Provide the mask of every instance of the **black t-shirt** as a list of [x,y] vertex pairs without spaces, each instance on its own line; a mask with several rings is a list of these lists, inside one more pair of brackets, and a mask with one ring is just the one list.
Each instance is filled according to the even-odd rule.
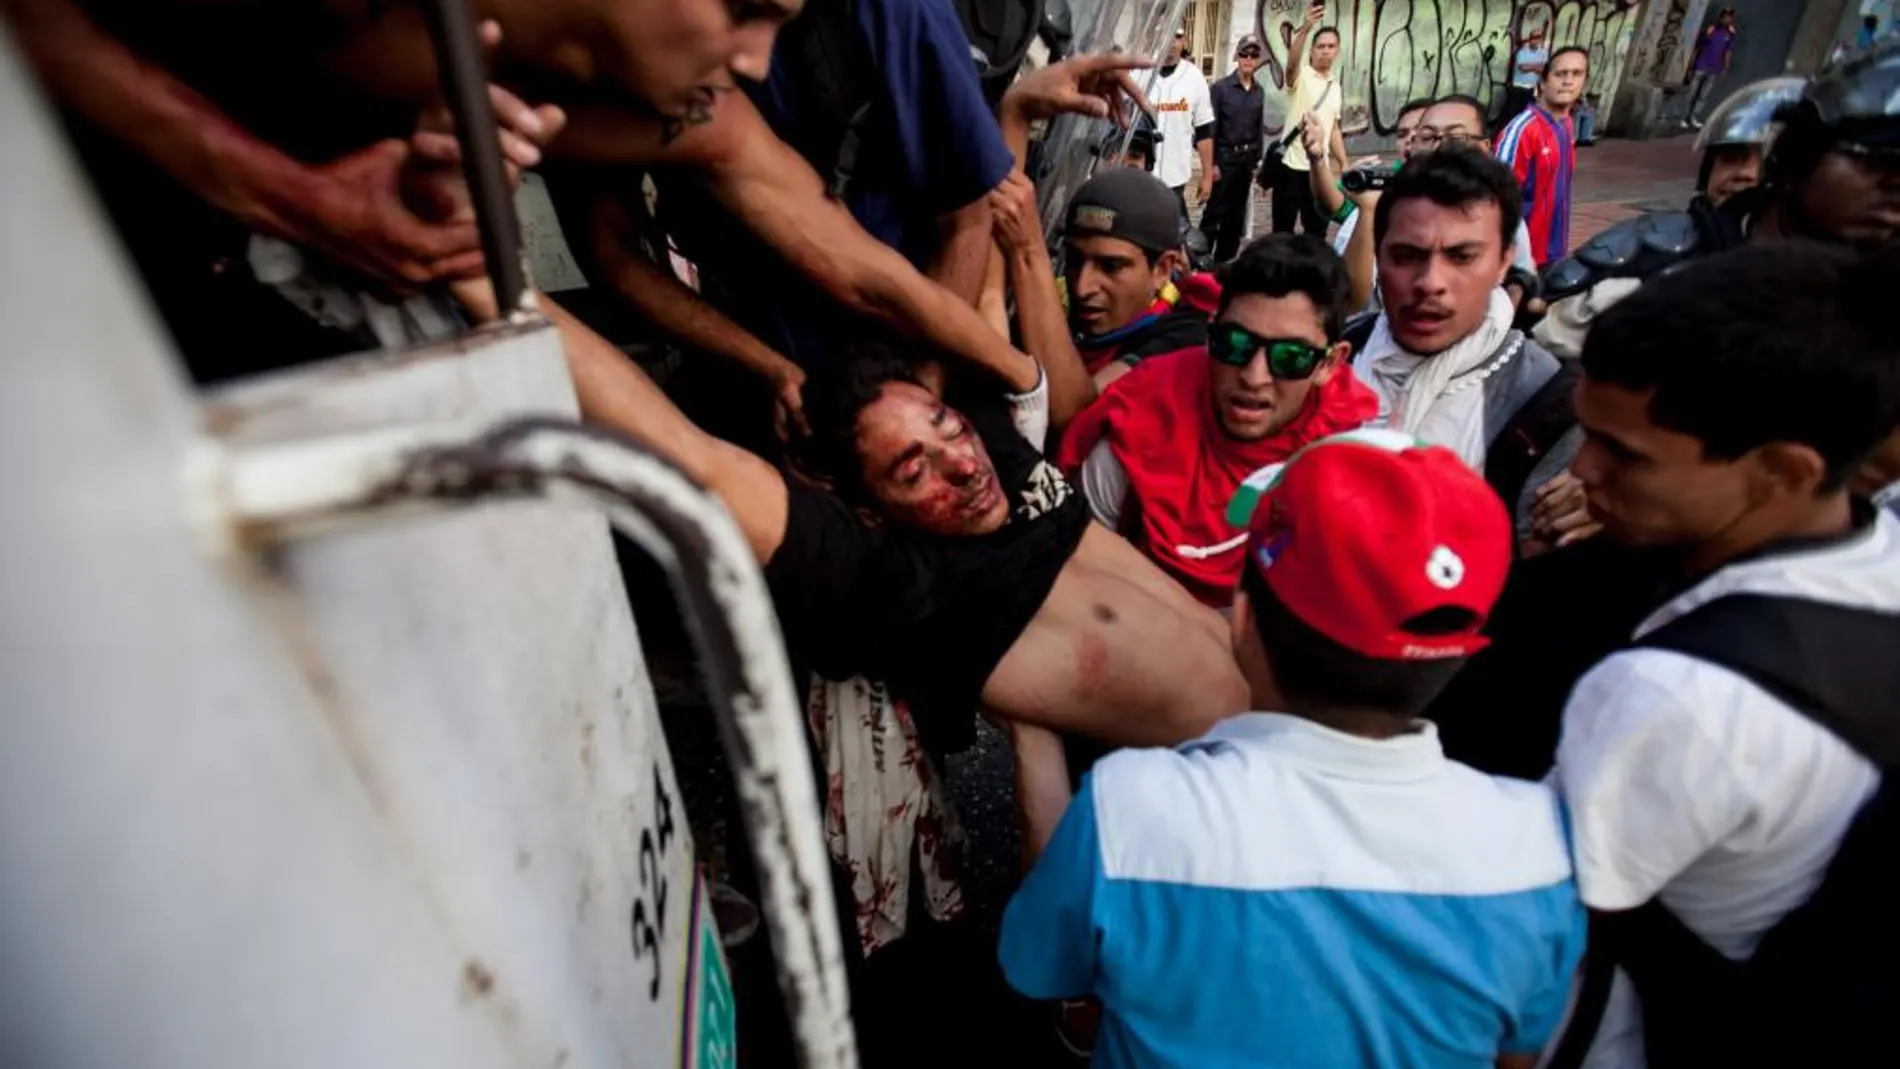
[[867,527],[849,506],[831,495],[791,486],[785,539],[765,570],[792,659],[831,679],[863,676],[884,681],[908,704],[924,748],[937,755],[966,748],[973,739],[975,711],[984,683],[1045,601],[1061,568],[1073,554],[1090,519],[1078,492],[1016,432],[1005,400],[994,395],[956,404],[983,440],[1011,502],[1011,518],[998,530],[985,536],[948,538],[905,529]]

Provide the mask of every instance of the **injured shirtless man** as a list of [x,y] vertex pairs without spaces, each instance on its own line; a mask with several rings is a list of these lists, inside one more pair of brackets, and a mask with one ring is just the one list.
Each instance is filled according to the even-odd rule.
[[850,362],[849,381],[811,393],[815,432],[831,435],[840,495],[808,489],[755,455],[700,431],[626,356],[543,297],[543,306],[560,327],[585,416],[624,433],[677,465],[724,500],[764,567],[791,653],[827,676],[881,678],[910,703],[927,748],[957,747],[978,705],[1002,717],[1124,745],[1173,744],[1240,709],[1248,699],[1219,616],[1195,601],[1124,540],[1090,521],[1085,503],[1023,435],[1046,423],[1046,385],[1009,395],[989,384],[941,398],[889,351],[869,345]]

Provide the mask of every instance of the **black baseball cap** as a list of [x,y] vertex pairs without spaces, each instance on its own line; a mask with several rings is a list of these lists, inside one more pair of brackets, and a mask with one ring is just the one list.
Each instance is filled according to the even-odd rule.
[[1099,172],[1077,190],[1069,203],[1064,231],[1066,237],[1106,236],[1126,240],[1154,254],[1181,248],[1179,206],[1171,190],[1146,170],[1117,167]]

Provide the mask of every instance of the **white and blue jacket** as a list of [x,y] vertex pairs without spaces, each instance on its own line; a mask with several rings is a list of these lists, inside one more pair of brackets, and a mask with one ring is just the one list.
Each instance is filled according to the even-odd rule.
[[1181,1066],[1490,1068],[1499,1054],[1540,1052],[1560,1025],[1584,942],[1585,926],[1557,796],[1543,785],[1486,775],[1444,758],[1434,727],[1383,741],[1348,735],[1295,716],[1257,713],[1236,716],[1181,749],[1121,751],[1097,764],[1006,912],[999,954],[1011,984],[1033,999],[1095,996],[1104,1007],[1096,1067]]

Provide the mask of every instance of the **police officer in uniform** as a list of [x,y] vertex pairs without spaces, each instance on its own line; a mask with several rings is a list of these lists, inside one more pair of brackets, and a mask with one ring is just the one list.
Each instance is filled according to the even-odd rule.
[[1260,39],[1250,34],[1242,37],[1236,47],[1236,70],[1210,87],[1210,98],[1215,116],[1214,136],[1217,176],[1199,225],[1213,244],[1213,258],[1219,263],[1234,258],[1244,233],[1249,187],[1261,158],[1264,92],[1254,76],[1264,55]]
[[1539,283],[1549,311],[1534,336],[1559,356],[1576,356],[1594,316],[1653,276],[1687,260],[1748,243],[1800,238],[1876,249],[1900,235],[1900,41],[1896,39],[1824,71],[1806,85],[1795,102],[1770,109],[1765,103],[1788,88],[1759,82],[1740,91],[1748,97],[1735,103],[1724,140],[1763,138],[1769,142],[1760,185],[1729,196],[1719,207],[1676,213],[1652,213],[1613,226],[1584,244],[1574,255],[1547,268]]

